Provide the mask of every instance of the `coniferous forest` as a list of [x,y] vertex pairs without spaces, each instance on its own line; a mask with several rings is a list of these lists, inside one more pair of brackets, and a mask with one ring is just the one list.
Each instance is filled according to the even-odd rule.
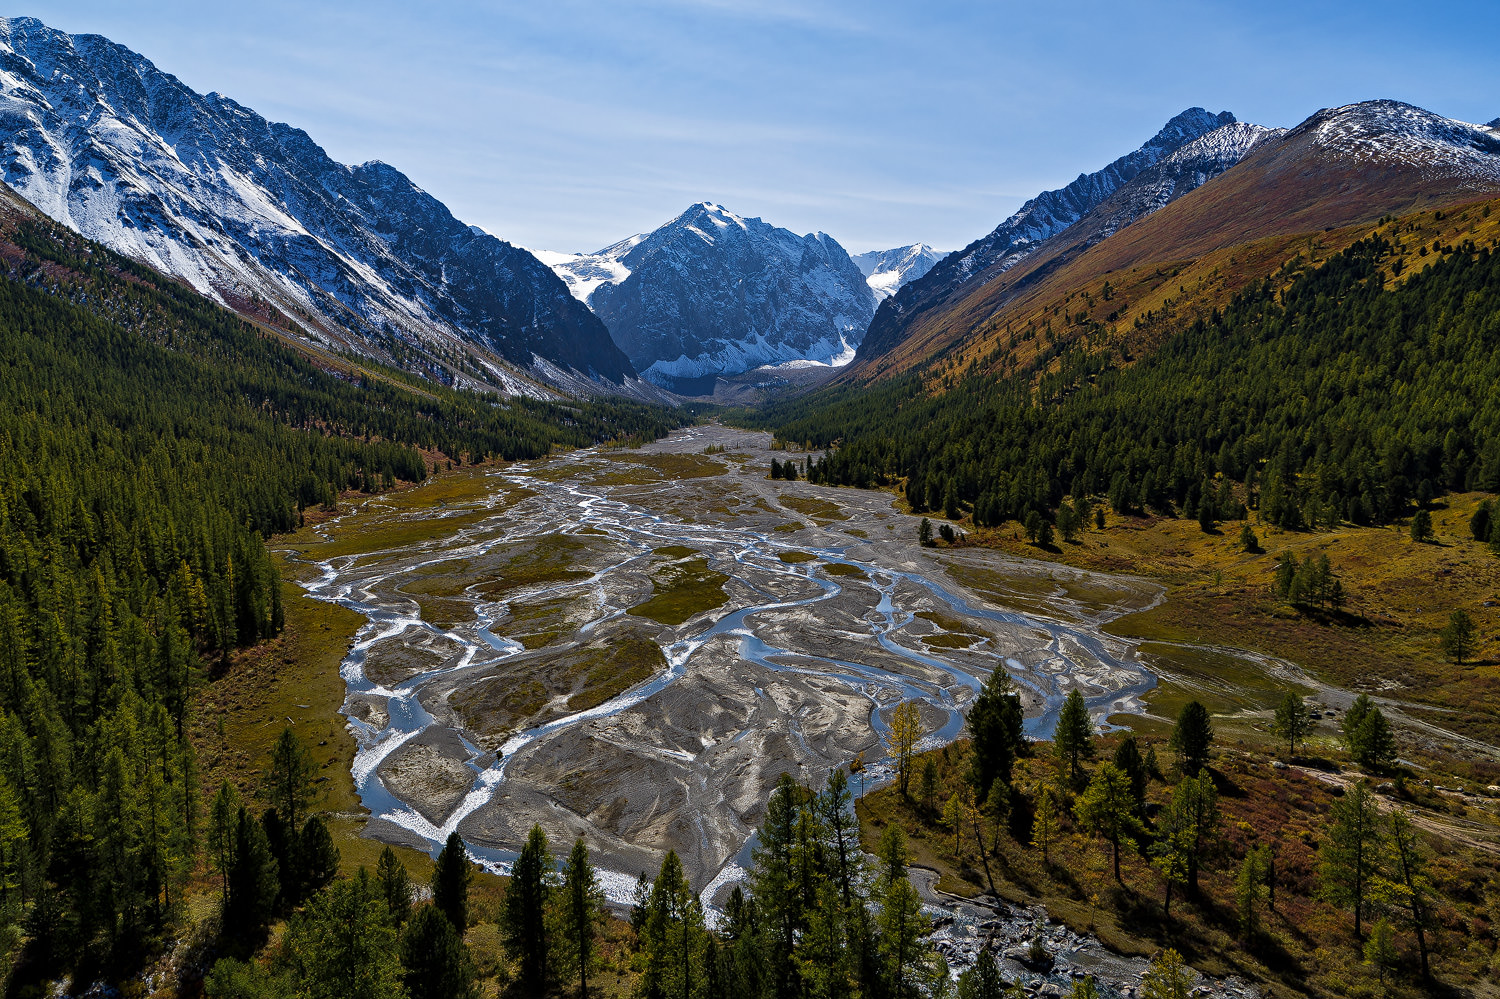
[[944,393],[928,394],[919,375],[906,375],[881,386],[816,393],[740,417],[788,441],[835,449],[810,467],[814,482],[864,487],[902,483],[913,510],[944,510],[951,519],[969,511],[978,526],[1053,517],[1064,496],[1107,495],[1116,511],[1194,516],[1206,506],[1216,519],[1235,519],[1246,497],[1276,527],[1387,523],[1406,515],[1413,504],[1454,490],[1500,490],[1500,400],[1492,390],[1500,379],[1500,253],[1468,243],[1393,289],[1386,289],[1389,242],[1374,236],[1310,270],[1298,259],[1133,364],[1123,364],[1118,348],[1066,347],[1033,370],[1008,378],[969,376]]
[[10,951],[25,930],[38,966],[59,967],[130,954],[168,918],[205,845],[205,826],[192,749],[183,732],[193,688],[234,650],[278,633],[283,625],[279,578],[264,543],[271,534],[296,528],[306,508],[333,505],[346,490],[373,492],[425,478],[437,463],[534,458],[552,449],[625,438],[654,439],[671,428],[671,415],[647,406],[585,403],[563,406],[456,391],[362,362],[351,370],[320,364],[169,279],[42,221],[10,217],[0,236],[0,399],[0,696],[0,918]]

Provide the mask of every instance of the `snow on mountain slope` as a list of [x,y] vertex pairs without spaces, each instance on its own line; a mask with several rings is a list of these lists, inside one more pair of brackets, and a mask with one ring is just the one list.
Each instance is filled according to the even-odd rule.
[[949,300],[967,282],[982,273],[999,274],[1034,252],[1045,241],[1068,228],[1141,173],[1186,144],[1237,120],[1229,111],[1213,114],[1201,108],[1191,108],[1173,117],[1164,127],[1141,147],[1093,173],[1081,175],[1065,187],[1035,196],[986,236],[939,261],[925,276],[906,285],[895,295],[881,302],[858,354],[859,358],[877,357],[899,344],[917,317]]
[[0,170],[8,183],[43,212],[79,232],[177,277],[226,306],[270,303],[304,336],[332,347],[349,349],[451,382],[546,394],[533,377],[593,392],[644,390],[597,318],[575,300],[555,274],[530,254],[454,218],[444,206],[384,162],[350,167],[335,162],[303,131],[269,121],[224,96],[197,94],[138,54],[97,35],[66,35],[30,18],[0,19]]
[[1295,131],[1309,134],[1315,143],[1333,154],[1366,164],[1388,162],[1415,167],[1431,175],[1468,177],[1480,181],[1500,180],[1500,135],[1495,134],[1500,118],[1486,126],[1452,120],[1415,106],[1392,100],[1374,100],[1318,112]]
[[945,255],[920,242],[912,245],[881,251],[870,251],[850,257],[865,276],[878,302],[892,296],[904,285],[925,275]]
[[738,373],[761,365],[797,361],[829,364],[846,362],[866,330],[875,306],[874,293],[840,244],[824,233],[801,236],[758,219],[738,216],[713,203],[698,203],[653,232],[631,238],[597,253],[556,263],[576,294],[583,295],[643,376],[661,385],[695,392],[717,375]]
[[631,272],[619,261],[636,245],[647,237],[643,233],[620,241],[595,253],[575,254],[544,250],[532,252],[560,277],[579,301],[587,303],[592,292],[605,282],[621,283]]
[[1220,127],[1182,146],[1140,173],[1089,214],[1097,217],[1097,223],[1089,227],[1088,245],[1092,245],[1136,221],[1159,210],[1176,199],[1203,185],[1238,163],[1253,149],[1264,142],[1281,137],[1288,130],[1268,128],[1250,123],[1234,122]]

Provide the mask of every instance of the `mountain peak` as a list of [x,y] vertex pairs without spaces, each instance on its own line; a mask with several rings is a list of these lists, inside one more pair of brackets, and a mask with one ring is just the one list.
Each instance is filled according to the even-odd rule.
[[547,267],[528,253],[465,225],[396,168],[377,160],[353,167],[334,162],[304,131],[268,120],[221,95],[200,95],[140,55],[99,35],[66,35],[33,18],[0,18],[0,129],[9,138],[0,150],[0,176],[50,218],[182,281],[223,304],[263,300],[288,318],[289,330],[313,342],[395,363],[409,357],[412,370],[467,386],[547,394],[502,362],[575,390],[592,393],[608,382],[621,389],[633,372],[602,326]]
[[1146,147],[1168,146],[1175,148],[1223,126],[1235,123],[1237,119],[1235,115],[1227,111],[1212,113],[1201,107],[1191,107],[1172,117],[1154,137],[1146,143]]

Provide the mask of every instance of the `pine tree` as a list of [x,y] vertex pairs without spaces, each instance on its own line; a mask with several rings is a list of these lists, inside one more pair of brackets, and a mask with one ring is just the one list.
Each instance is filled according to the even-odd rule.
[[1410,534],[1412,541],[1420,543],[1430,541],[1433,537],[1433,531],[1430,514],[1424,509],[1420,509],[1413,515],[1410,525]]
[[1341,728],[1345,744],[1351,756],[1358,760],[1363,752],[1361,727],[1374,706],[1372,699],[1367,694],[1360,694],[1355,699],[1345,713]]
[[236,853],[235,839],[238,813],[242,806],[238,791],[225,779],[216,794],[210,810],[209,835],[210,860],[221,877],[221,904],[226,904],[229,896],[229,879]]
[[1424,979],[1430,975],[1426,931],[1430,923],[1430,906],[1428,900],[1432,887],[1426,873],[1426,859],[1420,847],[1416,831],[1407,815],[1399,810],[1390,812],[1389,822],[1391,855],[1393,872],[1384,893],[1395,906],[1405,911],[1408,923],[1414,932],[1418,943],[1421,973]]
[[340,854],[323,819],[315,814],[305,822],[299,840],[298,853],[301,859],[301,874],[302,880],[301,897],[309,897],[332,881],[338,872],[340,860]]
[[563,870],[563,879],[560,893],[562,906],[562,939],[565,943],[570,957],[578,972],[582,999],[588,999],[588,972],[594,961],[595,940],[600,922],[605,913],[603,892],[589,858],[588,848],[581,836],[575,842]]
[[1146,802],[1146,792],[1149,780],[1144,759],[1140,753],[1136,738],[1132,735],[1127,735],[1122,739],[1113,756],[1113,763],[1129,780],[1136,816],[1143,816]]
[[1178,753],[1180,771],[1189,776],[1195,776],[1206,766],[1214,734],[1212,724],[1208,712],[1200,702],[1194,700],[1187,703],[1180,712],[1168,745]]
[[456,831],[449,835],[436,860],[430,884],[434,906],[451,920],[456,931],[462,936],[467,931],[469,908],[468,894],[473,875],[463,839]]
[[1320,850],[1320,896],[1332,904],[1353,911],[1355,936],[1362,937],[1363,917],[1367,904],[1370,885],[1378,869],[1380,842],[1377,806],[1364,780],[1352,785],[1344,796],[1334,801],[1331,812],[1332,823]]
[[228,897],[224,912],[224,924],[228,934],[244,939],[251,939],[262,933],[270,921],[280,890],[277,865],[261,825],[250,816],[248,810],[241,805],[237,813],[234,837],[234,857],[228,879]]
[[1008,784],[1011,779],[1015,760],[1024,747],[1023,714],[1019,698],[1008,673],[999,668],[993,670],[967,716],[972,742],[977,795],[981,798],[988,794],[991,783],[998,779]]
[[520,854],[514,863],[501,917],[501,927],[509,952],[520,962],[520,983],[532,994],[541,994],[545,989],[550,971],[549,960],[549,942],[546,930],[546,919],[552,888],[550,874],[554,863],[548,851],[547,837],[539,825],[534,825]]
[[1396,744],[1389,724],[1378,707],[1371,707],[1362,717],[1359,723],[1356,744],[1358,748],[1355,757],[1360,766],[1373,773],[1383,773],[1389,771],[1394,765],[1396,757]]
[[1042,851],[1044,865],[1050,864],[1049,851],[1051,844],[1056,840],[1058,833],[1058,821],[1056,801],[1050,787],[1043,784],[1038,787],[1035,798],[1033,823],[1031,833],[1031,844]]
[[1260,846],[1248,850],[1237,873],[1234,885],[1236,911],[1243,937],[1248,940],[1255,935],[1257,927],[1257,903],[1267,895],[1268,882],[1269,846]]
[[932,806],[932,801],[938,790],[938,772],[935,760],[929,757],[925,760],[922,770],[919,793],[923,809],[930,811]]
[[1154,848],[1156,863],[1167,883],[1167,900],[1164,907],[1169,911],[1172,886],[1179,884],[1185,885],[1189,891],[1196,892],[1198,887],[1198,872],[1206,855],[1218,841],[1221,822],[1217,791],[1211,774],[1203,773],[1196,777],[1184,777],[1174,789],[1171,800],[1158,824],[1158,838]]
[[1081,692],[1075,688],[1068,694],[1060,711],[1054,730],[1054,752],[1061,763],[1065,765],[1069,781],[1076,787],[1082,782],[1082,760],[1094,758],[1093,723]]
[[283,730],[273,747],[264,782],[270,803],[293,834],[300,830],[302,821],[315,798],[315,780],[316,768],[305,746],[289,725]]
[[401,938],[400,948],[401,962],[405,969],[404,982],[409,999],[475,999],[479,996],[478,973],[464,941],[447,915],[434,906],[427,905],[417,910]]
[[931,928],[930,921],[922,911],[921,900],[907,878],[903,875],[887,885],[881,894],[877,923],[880,931],[878,948],[884,966],[886,993],[896,999],[914,999],[921,995],[928,949],[927,938]]

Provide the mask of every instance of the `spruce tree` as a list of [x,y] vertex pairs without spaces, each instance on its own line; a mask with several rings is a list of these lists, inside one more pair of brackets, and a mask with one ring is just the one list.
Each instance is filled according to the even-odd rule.
[[433,905],[452,922],[455,930],[462,936],[467,931],[469,903],[468,899],[469,887],[473,876],[463,839],[456,831],[449,835],[436,860],[430,883]]
[[539,825],[534,825],[519,856],[513,865],[502,914],[502,930],[510,953],[520,962],[520,981],[530,994],[540,994],[545,990],[549,973],[549,942],[546,927],[547,914],[552,892],[551,873],[553,862],[548,850],[547,837]]
[[581,836],[576,841],[564,866],[561,890],[561,908],[562,940],[578,973],[581,999],[587,999],[589,991],[588,974],[594,960],[595,944],[599,923],[605,914],[605,900],[584,841]]
[[1180,712],[1168,745],[1177,752],[1181,771],[1186,775],[1195,776],[1206,766],[1214,734],[1212,724],[1208,712],[1200,702],[1193,700],[1184,706]]
[[451,920],[435,906],[427,905],[417,910],[401,938],[400,950],[401,962],[405,969],[404,981],[409,999],[478,999],[478,974],[466,945]]

